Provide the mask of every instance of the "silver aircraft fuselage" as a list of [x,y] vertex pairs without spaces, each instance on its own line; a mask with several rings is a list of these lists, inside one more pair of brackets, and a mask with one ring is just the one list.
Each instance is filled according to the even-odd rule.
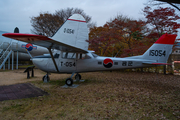
[[[147,62],[150,60],[143,60],[142,61],[141,56],[132,57],[128,57],[131,59],[125,58],[106,57],[97,56],[96,54],[95,54],[91,52],[84,54],[68,53],[68,55],[67,56],[65,52],[59,52],[61,53],[56,53],[54,54],[54,58],[56,62],[58,67],[59,73],[77,73],[86,72],[106,70],[115,70],[132,68],[145,67],[151,66],[143,64],[143,62]],[[45,55],[47,56],[37,56],[30,60],[32,60],[34,65],[38,67],[40,69],[46,72],[51,73],[57,73],[57,71],[50,55]]]

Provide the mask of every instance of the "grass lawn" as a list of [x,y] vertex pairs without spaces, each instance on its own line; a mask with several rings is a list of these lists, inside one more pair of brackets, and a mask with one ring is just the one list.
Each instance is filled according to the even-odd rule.
[[[6,119],[47,119],[80,120],[85,119],[89,120],[100,119],[128,119],[132,120],[139,119],[180,119],[180,76],[167,75],[152,73],[126,72],[120,72],[114,71],[112,72],[102,72],[82,73],[82,78],[86,82],[76,83],[80,85],[76,88],[61,88],[65,83],[65,78],[61,78],[61,75],[59,75],[58,79],[52,78],[49,83],[43,83],[41,80],[37,81],[29,81],[34,85],[44,90],[50,94],[45,96],[40,97],[23,99],[18,100],[0,101],[0,116],[1,120]],[[50,77],[54,75],[57,75],[53,73]]]

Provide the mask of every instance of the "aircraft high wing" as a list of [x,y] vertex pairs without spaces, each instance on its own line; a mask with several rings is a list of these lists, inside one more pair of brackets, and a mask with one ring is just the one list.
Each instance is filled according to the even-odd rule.
[[[29,34],[5,33],[3,36],[28,42],[45,47],[49,50],[50,54],[49,56],[39,56],[32,58],[32,60],[35,66],[44,71],[48,73],[43,77],[43,81],[49,81],[49,73],[68,73],[72,74],[71,77],[66,79],[66,84],[70,87],[73,83],[72,77],[76,73],[75,79],[80,80],[82,76],[78,73],[85,72],[97,71],[110,70],[115,70],[122,69],[135,68],[148,67],[156,65],[165,65],[167,61],[170,54],[171,54],[173,45],[177,35],[165,34],[158,39],[143,55],[124,58],[104,57],[99,56],[88,50],[88,43],[85,41],[88,40],[88,30],[87,25],[85,20],[82,16],[78,14],[74,14],[62,25],[55,35],[51,38],[44,36]],[[56,49],[59,51],[52,53],[51,49]]]
[[71,45],[61,42],[54,40],[45,36],[30,34],[14,33],[5,33],[7,34],[3,34],[3,36],[18,40],[34,44],[44,47],[48,48],[49,49],[55,49],[63,51],[72,52],[76,52],[85,53],[89,52],[87,50],[76,47],[72,45]]
[[18,56],[18,60],[23,61],[29,61],[30,59],[30,57],[27,52],[26,49],[30,52],[32,56],[36,56],[46,54],[50,53],[49,52],[46,48],[35,45],[25,42],[23,42],[16,40],[1,36],[3,35],[1,34],[8,33],[4,31],[0,31],[0,54],[2,54],[4,50],[4,54],[6,52],[8,48],[12,49],[12,51],[18,51],[18,55],[17,52],[14,52],[14,57],[16,60]]
[[12,33],[7,33],[3,35],[3,36],[18,40],[34,44],[51,49],[55,49],[63,51],[72,52],[74,52],[87,53],[88,47],[88,42],[85,41],[88,40],[88,30],[87,25],[85,20],[82,16],[78,14],[75,14],[69,18],[59,29],[55,35],[51,38],[49,38],[45,36],[30,34]]

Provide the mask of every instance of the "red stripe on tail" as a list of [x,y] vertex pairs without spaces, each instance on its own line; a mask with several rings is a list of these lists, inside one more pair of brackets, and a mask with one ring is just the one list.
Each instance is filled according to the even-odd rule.
[[173,45],[175,40],[177,36],[178,35],[172,34],[167,34],[167,33],[163,35],[154,43],[159,44],[168,44]]

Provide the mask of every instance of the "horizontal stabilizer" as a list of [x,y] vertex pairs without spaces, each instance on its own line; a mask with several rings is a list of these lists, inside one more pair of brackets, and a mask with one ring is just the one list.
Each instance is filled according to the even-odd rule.
[[143,62],[143,64],[156,65],[173,65],[169,63],[160,63],[148,62]]

